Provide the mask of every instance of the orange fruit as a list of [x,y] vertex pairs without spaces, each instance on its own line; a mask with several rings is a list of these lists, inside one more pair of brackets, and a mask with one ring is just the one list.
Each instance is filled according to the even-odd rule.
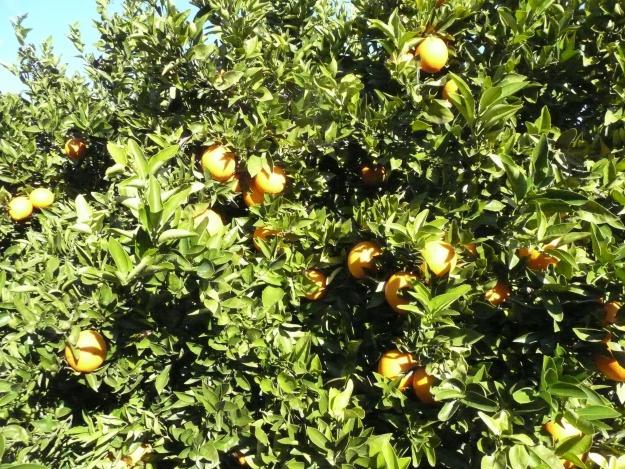
[[611,380],[621,382],[625,381],[625,368],[622,367],[615,358],[602,355],[597,355],[594,357],[594,361],[597,368],[605,377]]
[[472,256],[476,256],[478,255],[476,243],[467,243],[463,245],[463,246],[468,253]]
[[617,321],[617,316],[619,311],[622,306],[622,303],[611,301],[603,305],[604,317],[604,325],[612,324]]
[[321,272],[312,268],[311,270],[306,271],[305,276],[312,282],[313,286],[308,288],[304,296],[309,300],[314,301],[319,299],[323,297],[325,293],[327,285],[327,279],[325,275]]
[[442,276],[451,271],[455,266],[457,261],[457,257],[454,249],[452,245],[443,241],[431,241],[425,244],[424,248],[421,252],[430,270],[437,276]]
[[[544,425],[544,429],[551,435],[554,442],[555,443],[574,436],[582,435],[582,432],[563,418],[561,421],[561,425],[553,421],[548,422]],[[565,469],[571,469],[576,467],[575,464],[567,460],[562,459],[561,462]],[[584,460],[586,456],[585,454],[577,456],[581,459]]]
[[398,292],[402,289],[408,288],[413,280],[417,280],[415,275],[405,272],[398,272],[390,277],[385,284],[384,291],[385,299],[394,311],[400,314],[404,314],[407,312],[399,308],[400,306],[408,304],[409,301],[399,296]]
[[90,330],[84,330],[79,333],[78,339],[74,348],[79,351],[79,356],[75,358],[69,345],[65,346],[65,357],[68,365],[76,371],[87,373],[93,371],[102,365],[105,360],[107,349],[106,344],[102,335],[96,331]]
[[201,224],[204,220],[208,220],[206,227],[206,231],[212,236],[218,233],[223,229],[224,225],[220,215],[211,209],[206,209],[206,210],[197,214],[193,216],[194,226],[196,227]]
[[19,196],[12,199],[9,203],[8,209],[9,211],[9,215],[13,220],[17,221],[21,221],[27,218],[31,215],[33,210],[33,206],[29,198],[23,196]]
[[430,73],[434,73],[439,71],[446,65],[448,58],[448,50],[444,41],[440,38],[432,36],[428,36],[422,41],[417,48],[416,55],[420,56],[420,64],[423,71]]
[[426,373],[425,367],[418,367],[414,372],[412,378],[412,384],[413,390],[418,399],[423,402],[430,404],[435,402],[430,390],[434,382],[434,377]]
[[351,275],[358,279],[364,279],[367,275],[367,271],[375,270],[375,258],[381,255],[381,250],[375,243],[364,241],[355,245],[349,252],[347,262],[348,269]]
[[269,229],[262,227],[256,227],[253,236],[253,242],[257,250],[260,250],[260,245],[258,239],[266,240],[269,236],[278,236],[279,232],[275,230]]
[[213,179],[222,182],[228,181],[230,179],[234,176],[236,169],[236,158],[234,153],[227,150],[226,146],[220,145],[213,145],[205,150],[202,156],[201,161],[202,168],[210,173]]
[[71,138],[67,140],[64,146],[64,152],[70,159],[75,160],[82,158],[85,154],[87,150],[86,144],[84,140],[80,138]]
[[580,435],[583,433],[563,418],[560,424],[556,422],[552,421],[545,423],[544,428],[552,437],[554,442],[557,442],[564,439],[574,436]]
[[[533,248],[520,248],[517,252],[518,256],[526,258],[526,265],[532,270],[539,271],[543,271],[547,269],[551,265],[557,265],[558,261],[557,259],[550,255]],[[553,247],[549,248],[553,250]]]
[[485,299],[493,305],[497,306],[505,302],[509,298],[511,291],[508,285],[502,281],[498,281],[494,287],[485,292]]
[[405,391],[411,384],[412,375],[411,371],[417,364],[411,353],[403,352],[394,349],[388,351],[383,354],[378,363],[378,367],[377,372],[384,377],[393,380],[401,376],[402,376],[398,386],[400,390]]
[[445,84],[442,91],[442,95],[443,99],[448,100],[449,100],[451,94],[457,94],[458,88],[458,86],[456,82],[452,80],[448,80]]
[[364,185],[368,187],[375,187],[379,186],[385,182],[386,176],[386,168],[382,165],[371,165],[373,166],[363,165],[360,171],[362,180]]
[[286,185],[286,174],[282,168],[274,166],[270,173],[264,169],[255,176],[254,180],[257,188],[269,194],[277,194],[283,191]]
[[29,195],[29,199],[31,202],[33,207],[38,208],[46,208],[50,206],[54,201],[54,196],[53,192],[46,188],[37,188],[32,191]]
[[264,197],[265,193],[257,187],[253,181],[252,182],[247,191],[244,192],[243,197],[244,203],[249,207],[260,204],[264,201]]

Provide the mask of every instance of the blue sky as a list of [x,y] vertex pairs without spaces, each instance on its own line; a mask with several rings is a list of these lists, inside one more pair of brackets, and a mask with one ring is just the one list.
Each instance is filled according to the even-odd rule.
[[[0,63],[15,63],[17,55],[18,45],[12,29],[11,20],[19,15],[29,14],[23,25],[32,30],[28,36],[28,41],[38,45],[49,36],[53,38],[56,54],[61,57],[61,61],[68,64],[70,72],[80,70],[80,61],[75,57],[76,53],[74,47],[66,37],[69,30],[69,25],[75,22],[79,23],[84,44],[91,45],[98,39],[98,33],[93,24],[93,20],[96,16],[96,0],[0,0]],[[23,86],[20,81],[0,66],[0,92],[18,92],[22,90]],[[178,0],[174,2],[180,7],[189,7],[189,0]],[[114,10],[118,10],[122,0],[111,0],[111,6]]]

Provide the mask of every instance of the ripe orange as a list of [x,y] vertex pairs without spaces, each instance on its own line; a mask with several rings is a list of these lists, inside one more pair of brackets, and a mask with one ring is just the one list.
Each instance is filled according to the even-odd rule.
[[9,215],[13,220],[17,221],[21,221],[27,218],[31,215],[33,210],[33,206],[31,202],[27,197],[23,196],[19,196],[12,199],[9,203],[8,209],[9,211]]
[[552,437],[555,442],[574,436],[580,435],[583,433],[571,424],[565,419],[563,418],[560,424],[556,422],[552,421],[545,423],[544,428]]
[[201,224],[205,220],[207,220],[206,231],[212,236],[218,233],[223,229],[224,225],[220,215],[211,209],[207,209],[204,211],[194,215],[193,220],[196,227]]
[[[545,423],[544,428],[552,437],[554,443],[556,443],[567,438],[580,435],[583,433],[563,418],[561,421],[561,425],[556,422],[552,421]],[[563,459],[561,461],[565,469],[572,469],[577,466],[571,462]],[[577,456],[581,459],[584,460],[586,456],[585,454]]]
[[360,171],[362,180],[364,185],[368,187],[375,187],[379,186],[385,182],[386,176],[386,168],[382,165],[371,165],[373,166],[363,165]]
[[313,286],[309,286],[305,295],[306,299],[313,301],[317,300],[321,298],[325,295],[327,284],[327,279],[325,275],[321,272],[312,268],[311,270],[306,271],[306,277],[312,282]]
[[53,192],[46,188],[38,188],[29,193],[29,198],[34,208],[46,208],[50,206],[54,201],[54,196]]
[[453,95],[457,94],[458,88],[458,86],[456,82],[452,80],[448,80],[445,84],[442,91],[442,95],[443,99],[448,100],[450,99],[450,95],[455,94]]
[[619,311],[622,306],[622,303],[613,301],[603,304],[604,318],[604,325],[612,324],[617,321],[617,316]]
[[520,248],[517,252],[518,256],[526,258],[526,265],[532,270],[539,271],[543,271],[547,269],[551,265],[557,265],[558,261],[557,259],[550,255],[539,251],[533,248]]
[[420,56],[421,69],[426,72],[433,73],[440,71],[446,64],[448,59],[448,50],[444,41],[437,37],[429,36],[422,41],[417,48],[416,55]]
[[347,264],[350,274],[356,278],[361,279],[367,277],[367,271],[375,270],[375,258],[381,255],[381,250],[375,243],[364,241],[355,245],[348,254]]
[[261,227],[256,227],[253,236],[253,243],[257,250],[260,250],[260,245],[258,239],[266,240],[269,236],[279,236],[280,233],[278,231]]
[[398,386],[400,390],[404,391],[411,385],[412,375],[411,371],[417,364],[411,353],[403,353],[395,349],[391,349],[383,354],[378,363],[378,367],[377,372],[386,378],[393,380],[401,376],[402,376]]
[[213,145],[205,150],[202,156],[201,161],[202,168],[210,173],[213,179],[222,182],[227,181],[234,176],[236,168],[236,158],[234,153],[227,150],[226,146],[220,145]]
[[426,373],[425,367],[420,367],[415,370],[413,374],[412,381],[413,390],[418,399],[423,402],[430,404],[435,402],[430,390],[434,382],[434,377]]
[[282,168],[274,166],[270,173],[264,169],[255,176],[254,180],[257,188],[270,194],[277,194],[283,191],[286,185],[286,174]]
[[429,241],[421,252],[430,270],[437,276],[442,276],[451,271],[455,266],[457,261],[457,257],[454,249],[452,245],[443,241]]
[[467,243],[463,245],[463,246],[468,253],[472,256],[476,256],[478,255],[476,243]]
[[493,305],[497,306],[505,302],[510,297],[511,291],[508,285],[502,281],[498,281],[494,287],[485,292],[485,299]]
[[73,160],[77,160],[83,157],[87,151],[87,147],[85,141],[81,138],[71,138],[67,140],[64,146],[64,152],[69,158]]
[[259,189],[253,181],[252,181],[247,191],[244,192],[243,197],[244,203],[249,207],[260,204],[264,201],[265,192]]
[[79,356],[75,358],[68,344],[65,348],[65,357],[68,365],[76,371],[87,373],[93,371],[102,365],[106,357],[107,347],[102,335],[96,331],[90,330],[84,330],[79,333],[78,339],[74,348],[79,351]]
[[594,357],[594,361],[597,368],[605,377],[611,380],[621,382],[625,381],[625,368],[622,367],[615,358],[602,355],[597,355]]
[[405,272],[399,272],[392,275],[387,281],[384,288],[384,292],[387,303],[389,304],[394,311],[400,314],[404,314],[407,312],[399,308],[400,306],[408,304],[409,301],[399,296],[398,292],[402,289],[408,288],[413,280],[417,280],[415,275]]

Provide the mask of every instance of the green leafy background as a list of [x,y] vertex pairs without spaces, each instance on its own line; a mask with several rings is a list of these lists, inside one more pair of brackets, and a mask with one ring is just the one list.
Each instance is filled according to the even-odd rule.
[[[84,76],[68,76],[48,43],[37,46],[28,42],[26,24],[16,23],[20,62],[13,68],[28,89],[23,95],[0,94],[0,204],[42,185],[55,191],[55,205],[20,224],[0,215],[0,468],[126,468],[125,457],[144,444],[148,453],[136,468],[237,467],[237,456],[244,454],[250,467],[331,468],[481,467],[560,468],[566,458],[580,466],[623,467],[625,387],[598,375],[591,360],[608,332],[616,359],[625,343],[622,324],[603,326],[600,300],[619,300],[623,295],[624,268],[625,14],[619,0],[524,1],[436,0],[194,0],[199,12],[179,11],[166,0],[126,0],[120,14],[108,14],[107,0],[98,0],[100,38],[95,53],[86,53],[77,29],[69,34],[84,62]],[[231,185],[215,182],[197,164],[203,147],[224,142],[236,153],[239,170],[252,176],[275,163],[289,175],[286,192],[248,210]],[[410,291],[408,313],[400,318],[384,303],[383,281],[397,270],[419,270],[424,243],[441,237],[455,245],[461,259],[451,276],[438,279],[423,273]],[[426,405],[374,372],[381,353],[395,346],[412,353],[434,378],[436,405]],[[100,330],[110,347],[105,365],[94,373],[78,375],[66,366],[61,354],[73,330]],[[400,60],[424,36],[436,33],[450,48],[449,66],[440,74],[421,74],[417,61]],[[384,250],[378,273],[360,282],[348,276],[345,253],[360,240],[376,241]],[[520,246],[538,246],[560,237],[556,266],[545,272],[530,271],[515,253]],[[330,278],[327,295],[319,302],[304,301],[307,268],[318,268]],[[564,416],[584,433],[555,446],[542,424]],[[192,221],[194,210],[210,206],[223,216],[225,229],[213,237]],[[363,187],[358,168],[371,163],[384,164],[390,179],[377,190]],[[483,293],[501,278],[514,290],[509,302],[497,308],[485,302]],[[69,136],[85,137],[89,153],[76,164],[61,153]],[[283,232],[255,249],[250,238],[258,225]],[[460,85],[450,104],[440,98],[441,86],[450,78]],[[461,245],[476,241],[477,256],[470,256]]]

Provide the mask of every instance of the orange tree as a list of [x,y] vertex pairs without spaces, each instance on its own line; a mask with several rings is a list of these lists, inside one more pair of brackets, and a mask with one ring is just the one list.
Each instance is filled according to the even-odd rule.
[[98,0],[100,39],[91,53],[74,27],[69,35],[84,63],[84,74],[69,76],[49,44],[29,44],[23,18],[15,24],[20,59],[12,69],[27,87],[22,95],[0,94],[0,345],[0,468],[264,467],[317,468],[493,467],[498,468],[623,467],[624,323],[619,316],[625,273],[623,239],[625,110],[625,13],[619,0],[529,0],[523,1],[437,0],[194,0],[194,11],[180,11],[168,0],[126,0],[120,13],[110,14],[106,0]]

